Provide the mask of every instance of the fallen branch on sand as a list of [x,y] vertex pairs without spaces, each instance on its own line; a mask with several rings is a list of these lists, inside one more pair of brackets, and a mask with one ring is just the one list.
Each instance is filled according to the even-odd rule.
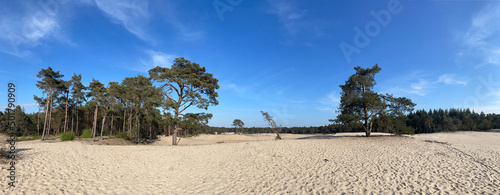
[[441,142],[433,140],[424,140],[425,142],[434,143],[442,144],[447,145],[452,145],[447,142]]

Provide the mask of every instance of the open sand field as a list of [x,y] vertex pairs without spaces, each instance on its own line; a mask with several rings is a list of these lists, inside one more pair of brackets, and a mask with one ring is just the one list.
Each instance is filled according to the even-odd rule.
[[52,143],[36,141],[17,142],[19,159],[16,164],[17,187],[9,188],[7,184],[7,165],[3,164],[0,173],[0,194],[201,194],[375,194],[407,194],[411,193],[454,194],[500,194],[500,132],[458,132],[456,133],[442,133],[408,136],[391,136],[375,133],[373,137],[367,138],[358,133],[327,135],[281,135],[285,140],[273,140],[274,135],[202,135],[197,137],[182,139],[178,147],[169,146],[170,137],[164,137],[158,142],[148,145],[97,145],[82,141],[60,142]]

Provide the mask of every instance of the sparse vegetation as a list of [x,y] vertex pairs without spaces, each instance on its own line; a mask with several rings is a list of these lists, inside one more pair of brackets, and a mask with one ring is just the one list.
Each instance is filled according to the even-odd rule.
[[115,134],[115,137],[118,138],[123,138],[124,137],[122,132],[119,132]]
[[9,159],[9,154],[8,149],[7,151],[4,147],[0,147],[0,164],[6,164],[7,162],[8,157]]
[[41,136],[23,136],[19,137],[16,137],[16,141],[27,141],[41,139]]
[[61,141],[69,141],[74,140],[75,136],[76,135],[72,132],[66,132],[62,134],[60,138]]
[[84,138],[92,138],[92,130],[90,129],[85,129],[82,134],[81,137]]

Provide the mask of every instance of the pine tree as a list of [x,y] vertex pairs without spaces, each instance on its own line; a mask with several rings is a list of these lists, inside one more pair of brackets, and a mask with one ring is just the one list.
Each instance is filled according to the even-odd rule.
[[[372,131],[375,120],[384,117],[386,122],[390,122],[392,126],[396,126],[401,127],[406,122],[402,114],[412,110],[415,105],[410,99],[404,98],[394,98],[391,94],[381,95],[373,91],[373,88],[376,83],[375,80],[375,76],[381,69],[377,64],[371,68],[367,68],[355,67],[356,73],[349,77],[345,84],[340,86],[342,90],[340,103],[338,112],[340,113],[335,120],[329,120],[331,121],[339,123],[351,128],[357,128],[362,127],[365,131],[368,138]],[[384,115],[390,115],[390,118],[386,116]]]
[[[60,74],[59,71],[53,71],[51,67],[46,68],[48,69],[41,69],[41,71],[36,76],[42,80],[36,82],[38,83],[35,85],[42,90],[46,95],[47,93],[44,125],[42,135],[42,140],[45,140],[45,136],[48,131],[50,130],[51,120],[52,114],[51,116],[53,97],[54,93],[56,89],[63,85],[63,81],[61,79],[64,75]],[[49,124],[46,123],[48,122]]]
[[167,98],[166,103],[162,106],[174,109],[174,121],[175,121],[172,139],[172,145],[178,145],[177,134],[181,129],[179,125],[179,116],[184,116],[183,112],[191,106],[195,106],[201,109],[206,109],[211,105],[218,105],[217,96],[219,95],[214,91],[219,88],[218,81],[211,73],[207,73],[205,67],[200,67],[200,65],[180,57],[175,59],[171,68],[166,68],[158,66],[150,70],[149,69],[150,78],[159,83],[159,88],[163,89],[163,95]]
[[103,100],[106,92],[106,89],[103,84],[93,78],[91,84],[90,82],[89,87],[90,93],[86,96],[93,98],[92,102],[95,106],[94,117],[92,129],[93,139],[94,142],[95,140],[95,136],[97,129],[97,124],[98,108]]

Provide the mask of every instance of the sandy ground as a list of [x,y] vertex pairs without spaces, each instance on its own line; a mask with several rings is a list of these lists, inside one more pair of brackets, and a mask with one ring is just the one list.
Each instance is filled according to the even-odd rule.
[[287,194],[339,194],[343,193],[378,194],[438,193],[465,194],[500,194],[500,133],[458,132],[460,133],[443,133],[409,136],[377,136],[369,138],[360,137],[360,133],[328,135],[283,135],[284,140],[272,140],[273,134],[248,136],[238,135],[205,135],[181,140],[181,146],[168,146],[169,136],[152,145],[94,145],[79,141],[52,143],[43,143],[39,141],[18,142],[19,158],[16,165],[17,187],[8,189],[5,164],[0,172],[0,194]]

